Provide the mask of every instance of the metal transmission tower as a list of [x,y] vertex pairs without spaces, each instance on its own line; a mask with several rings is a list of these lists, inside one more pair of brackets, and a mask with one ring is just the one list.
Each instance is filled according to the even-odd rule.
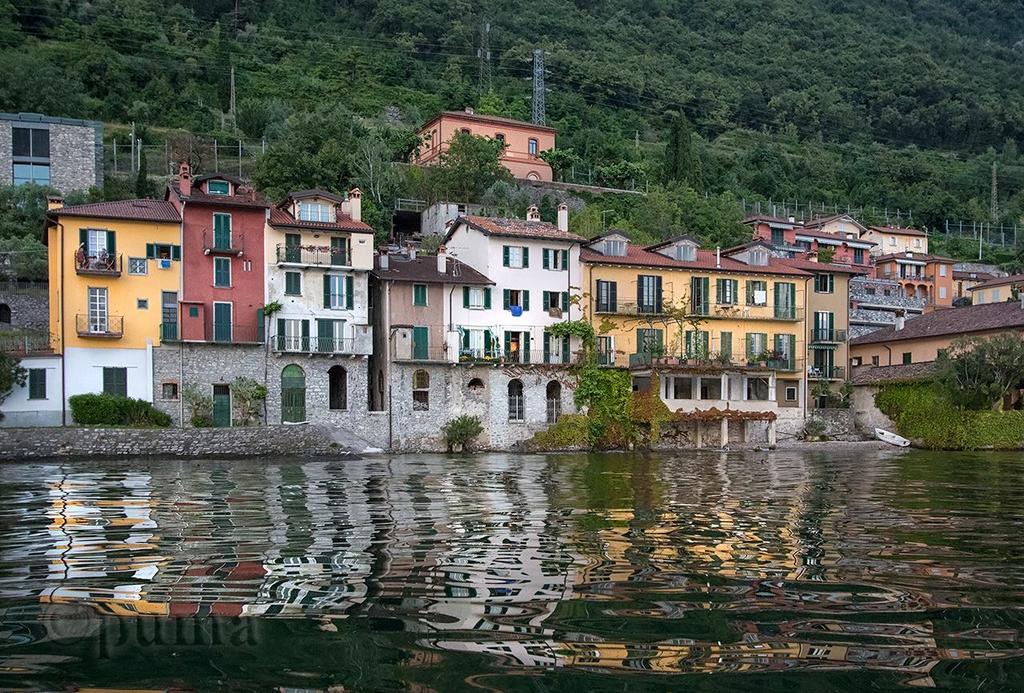
[[489,91],[491,87],[491,52],[489,46],[490,22],[484,22],[481,30],[480,41],[480,45],[478,49],[479,73],[479,82],[478,87],[481,93]]
[[537,48],[533,50],[533,76],[532,121],[534,124],[545,125],[545,97],[544,74],[544,54],[542,49]]

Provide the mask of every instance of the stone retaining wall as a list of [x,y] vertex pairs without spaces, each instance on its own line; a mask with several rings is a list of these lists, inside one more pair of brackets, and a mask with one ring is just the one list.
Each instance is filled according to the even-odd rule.
[[154,457],[207,459],[212,458],[242,458],[292,456],[319,457],[344,457],[351,454],[345,444],[334,441],[330,431],[318,426],[268,426],[208,429],[179,428],[146,429],[73,427],[65,428],[0,428],[0,461],[19,461],[50,458],[88,459]]
[[858,431],[855,422],[855,412],[853,408],[824,408],[811,410],[807,419],[820,421],[824,427],[824,435],[832,440],[847,441],[858,441],[864,438]]

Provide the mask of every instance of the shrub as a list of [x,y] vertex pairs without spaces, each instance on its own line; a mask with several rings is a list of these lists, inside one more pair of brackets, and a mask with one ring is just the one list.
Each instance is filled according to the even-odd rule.
[[564,414],[559,417],[558,421],[547,429],[536,433],[525,447],[537,450],[577,449],[590,447],[591,433],[590,429],[591,420],[588,416],[580,414]]
[[73,396],[69,400],[74,422],[85,425],[131,426],[142,427],[168,427],[171,423],[170,416],[156,409],[147,401],[107,394],[82,394]]
[[200,392],[194,387],[188,386],[182,390],[182,397],[191,410],[190,422],[193,427],[200,428],[213,427],[213,400],[211,396],[205,395]]
[[477,416],[463,415],[447,422],[442,428],[449,452],[456,446],[460,446],[466,450],[470,449],[471,443],[483,430],[480,420]]

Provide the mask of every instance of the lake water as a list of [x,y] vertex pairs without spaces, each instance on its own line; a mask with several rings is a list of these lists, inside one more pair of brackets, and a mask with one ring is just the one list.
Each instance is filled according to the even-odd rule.
[[271,689],[597,691],[648,690],[859,691],[921,686],[968,690],[1023,690],[1024,682],[1024,455],[835,451],[761,454],[407,456],[356,461],[81,462],[0,465],[0,688]]

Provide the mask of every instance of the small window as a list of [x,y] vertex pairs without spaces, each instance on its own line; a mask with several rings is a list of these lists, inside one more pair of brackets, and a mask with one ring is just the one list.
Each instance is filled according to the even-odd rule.
[[469,381],[468,385],[468,389],[472,392],[481,392],[484,388],[484,384],[481,378],[474,377]]
[[413,397],[413,411],[429,411],[429,389],[430,379],[429,375],[426,371],[421,369],[414,372],[412,381]]
[[46,399],[46,369],[28,369],[28,399],[35,400]]
[[866,294],[869,295],[876,295],[876,289],[872,287],[868,288],[866,288]]
[[123,367],[104,367],[102,371],[103,393],[123,397],[127,397],[127,368]]
[[912,364],[912,352],[903,352],[902,357],[902,364],[907,365]]
[[243,260],[243,271],[248,272],[252,271],[252,262],[249,260]]
[[889,239],[889,245],[892,246],[896,246],[897,242],[896,243],[896,239],[894,236],[890,236]]
[[857,356],[859,357],[852,357],[851,362],[852,366],[854,367],[858,367],[862,365],[862,357]]
[[188,314],[190,318],[199,318],[199,310],[198,306],[190,306]]
[[161,388],[161,397],[165,400],[179,400],[178,387],[178,383],[174,382],[163,382]]
[[749,257],[751,265],[760,266],[766,266],[768,263],[768,254],[766,250],[762,248],[756,248],[751,250]]
[[495,140],[499,142],[504,145],[506,141],[506,136],[502,133],[496,133],[495,138]]
[[789,402],[793,402],[797,401],[797,388],[792,386],[787,386],[785,389],[785,401]]
[[526,247],[510,246],[503,246],[503,266],[513,268],[527,268],[529,264],[528,250]]
[[218,257],[214,259],[214,279],[213,283],[215,287],[231,287],[231,262],[230,258]]
[[5,303],[0,303],[0,323],[11,324],[12,320],[12,315],[11,308]]
[[831,274],[815,274],[815,293],[833,293],[834,289],[834,276]]
[[301,294],[301,273],[289,271],[285,273],[285,294],[297,296]]
[[332,222],[336,221],[336,217],[333,205],[317,202],[300,202],[299,207],[299,219],[303,221],[322,222]]
[[146,258],[133,257],[129,257],[128,273],[131,275],[146,275],[148,270],[148,264]]
[[676,259],[685,262],[692,262],[696,260],[696,246],[688,243],[684,243],[676,246]]
[[419,307],[424,307],[428,305],[427,300],[427,285],[423,284],[413,284],[413,305]]
[[536,138],[529,138],[528,143],[528,153],[532,156],[538,156],[538,142]]
[[939,286],[939,299],[943,299],[947,298],[947,287],[943,286]]
[[947,275],[947,266],[945,265],[939,265],[939,276],[944,277],[948,276]]
[[883,291],[883,295],[887,297],[891,296],[891,290],[889,289],[884,289]]
[[469,300],[468,301],[468,309],[481,310],[485,308],[484,289],[477,287],[470,287],[468,293]]
[[137,301],[137,309],[143,310],[148,309],[148,299],[139,298]]
[[210,180],[207,184],[207,193],[211,195],[230,195],[230,185],[228,181],[220,180]]
[[524,393],[523,383],[517,379],[511,379],[508,384],[508,417],[509,421],[525,421]]
[[872,365],[874,366],[878,366],[879,364],[879,356],[877,355],[873,355],[871,359],[872,361]]

